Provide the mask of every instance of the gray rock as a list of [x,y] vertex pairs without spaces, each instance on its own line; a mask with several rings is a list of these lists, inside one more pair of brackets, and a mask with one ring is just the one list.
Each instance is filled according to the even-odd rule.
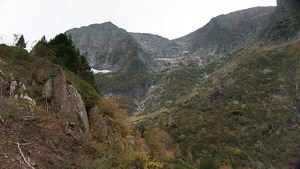
[[17,85],[17,81],[11,81],[10,84],[10,97],[13,98],[15,94],[16,89],[18,84]]
[[89,129],[89,121],[86,109],[85,108],[84,102],[82,100],[81,96],[77,90],[74,86],[69,84],[68,86],[67,84],[68,98],[69,103],[70,101],[70,106],[72,106],[72,108],[79,116],[83,124],[85,131],[88,131]]
[[53,84],[52,79],[51,79],[47,80],[47,81],[43,89],[43,93],[42,94],[43,98],[47,98],[45,99],[52,97],[52,89],[53,91],[52,86]]
[[31,107],[35,105],[36,105],[36,101],[32,98],[29,96],[28,96],[26,87],[24,83],[16,81],[16,80],[12,81],[11,80],[10,87],[10,97],[14,99],[22,99],[27,100]]
[[[53,80],[52,93],[52,95],[53,99],[52,104],[54,108],[55,106],[57,114],[64,119],[68,119],[67,124],[71,124],[77,127],[79,126],[81,131],[85,131],[85,132],[89,130],[89,122],[87,112],[85,108],[85,106],[80,94],[74,86],[70,84],[67,84],[67,78],[63,70],[60,69],[56,75]],[[50,86],[48,90],[50,94]],[[50,85],[50,81],[49,84],[47,85]],[[69,126],[65,127],[68,128]]]

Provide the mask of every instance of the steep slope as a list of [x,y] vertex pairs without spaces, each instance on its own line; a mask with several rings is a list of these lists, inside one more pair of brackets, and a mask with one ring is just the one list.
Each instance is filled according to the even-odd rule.
[[[98,95],[91,85],[86,82],[81,80],[68,70],[58,65],[54,64],[55,58],[51,53],[50,49],[41,43],[35,45],[34,52],[29,53],[23,49],[4,45],[0,45],[0,63],[1,71],[0,75],[1,83],[0,118],[1,116],[1,141],[2,143],[0,153],[5,154],[6,158],[1,158],[0,163],[1,168],[6,168],[21,167],[24,162],[20,155],[24,152],[26,159],[31,162],[28,165],[41,168],[49,168],[50,166],[60,168],[65,164],[72,161],[75,155],[70,155],[71,153],[77,154],[79,149],[73,148],[83,144],[78,142],[73,138],[79,138],[85,132],[89,132],[89,121],[86,107],[87,101],[84,94],[88,94],[90,99],[94,97],[98,100]],[[76,167],[81,164],[73,162]],[[57,149],[50,147],[54,144]],[[85,88],[88,92],[81,89]]]
[[177,57],[179,53],[180,55],[182,52],[183,48],[176,43],[170,40],[157,35],[155,35],[144,33],[130,33],[141,46],[143,50],[147,53],[153,58],[164,58]]
[[270,18],[270,23],[262,32],[259,37],[259,40],[263,42],[263,43],[267,43],[273,41],[282,41],[295,40],[300,39],[300,2],[297,0],[277,0],[278,7],[277,5],[275,14]]
[[126,56],[132,56],[128,54],[138,50],[137,54],[137,58],[143,62],[148,68],[152,67],[153,62],[151,58],[146,55],[142,50],[140,46],[130,34],[124,30],[119,28],[110,22],[100,24],[95,24],[88,26],[73,29],[66,31],[66,34],[71,36],[75,46],[87,59],[91,67],[95,69],[102,70],[111,70],[115,71],[122,67],[128,59]]
[[239,48],[246,44],[252,36],[253,36],[257,33],[265,26],[269,19],[271,15],[275,10],[275,7],[257,7],[230,13],[226,15],[221,15],[214,18],[207,24],[203,27],[199,29],[194,32],[183,37],[175,40],[174,41],[184,46],[185,50],[187,50],[191,53],[198,52],[196,53],[207,55],[218,55],[227,53]]

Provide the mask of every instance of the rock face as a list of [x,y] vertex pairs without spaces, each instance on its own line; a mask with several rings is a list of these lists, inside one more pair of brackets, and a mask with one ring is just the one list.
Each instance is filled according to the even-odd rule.
[[144,33],[130,33],[141,46],[143,50],[147,53],[153,58],[167,58],[179,56],[177,55],[183,51],[182,47],[176,43],[170,40],[157,35],[155,35]]
[[196,52],[204,54],[223,54],[232,51],[241,47],[247,43],[251,38],[263,28],[268,21],[272,13],[274,13],[275,9],[274,7],[257,7],[230,13],[226,15],[221,15],[214,18],[207,24],[203,27],[199,29],[194,32],[183,37],[175,40],[179,44],[183,45],[184,49],[192,53]]
[[95,69],[102,70],[118,70],[127,60],[131,52],[137,50],[137,54],[139,59],[145,63],[149,67],[151,67],[152,61],[142,50],[140,46],[132,36],[127,32],[123,29],[119,28],[110,22],[100,24],[94,24],[89,26],[78,28],[73,29],[66,31],[66,34],[70,35],[75,45],[80,51],[87,59],[91,67]]
[[71,126],[80,126],[80,131],[88,131],[89,129],[89,124],[87,112],[85,108],[85,106],[80,94],[79,93],[76,88],[72,85],[67,83],[67,78],[64,72],[60,69],[58,71],[53,79],[49,79],[44,86],[43,93],[43,97],[53,106],[55,110],[54,111],[58,113],[58,116],[64,119],[68,119],[66,126],[67,129]]
[[276,11],[272,16],[268,25],[262,32],[259,37],[260,39],[263,43],[267,43],[273,41],[292,40],[296,40],[300,39],[300,1],[298,0],[277,0],[277,4]]

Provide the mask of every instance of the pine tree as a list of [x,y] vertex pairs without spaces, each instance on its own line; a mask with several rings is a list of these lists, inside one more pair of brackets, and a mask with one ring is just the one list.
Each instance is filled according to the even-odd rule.
[[16,47],[25,48],[26,48],[26,45],[25,40],[23,35],[21,35],[16,44]]
[[45,35],[41,38],[40,42],[47,43],[47,41]]
[[73,44],[71,37],[65,34],[59,34],[54,38],[50,40],[49,45],[56,54],[55,54],[59,61],[71,71],[75,73],[77,76],[91,84],[97,91],[97,86],[94,80],[94,76],[88,63],[85,57],[81,55],[80,54],[79,50],[77,50]]

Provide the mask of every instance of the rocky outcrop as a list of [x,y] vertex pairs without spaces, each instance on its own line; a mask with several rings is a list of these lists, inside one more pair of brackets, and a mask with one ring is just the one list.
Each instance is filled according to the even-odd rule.
[[22,99],[27,100],[31,107],[35,105],[36,105],[36,101],[28,95],[27,90],[27,89],[24,83],[16,80],[14,80],[10,82],[10,86],[9,87],[10,91],[9,94],[10,92],[10,97],[14,99]]
[[76,48],[86,57],[88,62],[92,68],[100,70],[117,70],[121,68],[129,58],[133,56],[130,54],[134,51],[139,51],[135,53],[141,61],[145,63],[149,68],[153,66],[153,62],[151,58],[147,55],[143,51],[140,46],[132,36],[127,32],[123,29],[119,28],[110,22],[100,24],[95,24],[88,26],[73,29],[66,31],[66,34],[70,35],[74,43]]
[[89,130],[89,121],[83,100],[82,100],[81,96],[77,90],[73,85],[69,84],[68,83],[67,88],[69,104],[70,105],[72,110],[79,116],[86,132],[87,131]]
[[59,69],[55,76],[47,81],[44,86],[43,91],[43,98],[51,104],[58,116],[62,118],[67,120],[66,128],[75,127],[79,126],[80,130],[85,132],[89,130],[89,122],[87,112],[83,101],[80,94],[75,87],[71,84],[67,84],[67,78],[63,70]]

